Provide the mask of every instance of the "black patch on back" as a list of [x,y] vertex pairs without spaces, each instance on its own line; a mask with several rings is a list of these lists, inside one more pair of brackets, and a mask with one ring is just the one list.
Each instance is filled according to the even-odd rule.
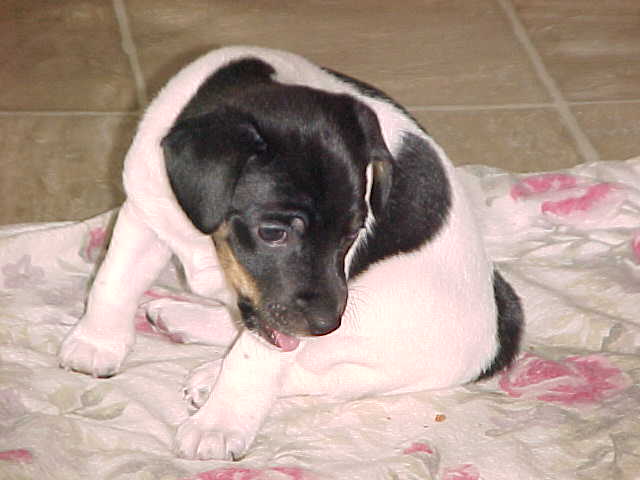
[[395,160],[393,168],[393,186],[385,208],[376,218],[372,234],[367,236],[366,245],[356,251],[350,267],[350,277],[352,278],[362,272],[373,263],[395,254],[411,252],[434,238],[446,222],[449,215],[451,203],[450,185],[438,155],[426,141],[414,134],[406,133],[403,139],[403,145]]
[[511,286],[500,274],[497,270],[494,270],[494,277],[493,282],[495,298],[498,314],[497,320],[498,324],[497,341],[498,339],[498,350],[491,365],[487,368],[477,377],[477,381],[488,378],[510,365],[515,358],[519,350],[524,324],[524,315],[519,297]]

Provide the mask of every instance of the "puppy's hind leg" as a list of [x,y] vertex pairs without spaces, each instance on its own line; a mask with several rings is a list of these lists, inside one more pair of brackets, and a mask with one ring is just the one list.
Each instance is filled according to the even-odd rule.
[[108,377],[118,372],[124,359],[135,342],[134,318],[139,299],[148,288],[169,260],[171,254],[169,249],[138,216],[133,205],[126,201],[119,212],[109,249],[94,281],[88,300],[85,314],[63,341],[59,354],[59,360],[62,367],[90,374],[99,377]]
[[232,319],[232,314],[226,306],[200,297],[186,300],[176,300],[168,298],[153,300],[144,305],[148,319],[155,329],[167,335],[177,342],[182,343],[194,343],[224,347],[230,347],[240,331]]
[[[215,304],[209,300],[198,297],[192,301],[168,299],[166,298],[150,301],[145,306],[148,319],[155,329],[167,335],[175,341],[182,343],[196,343],[229,348],[239,335],[240,329],[232,319],[233,311],[220,304]],[[212,388],[219,374],[222,363],[222,358],[214,361],[206,362],[190,372],[183,389],[184,398],[187,402],[191,413],[194,413],[203,406],[208,399]]]

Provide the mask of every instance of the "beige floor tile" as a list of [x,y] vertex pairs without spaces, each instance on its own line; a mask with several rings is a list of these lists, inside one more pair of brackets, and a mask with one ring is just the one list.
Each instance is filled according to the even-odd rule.
[[122,201],[121,174],[122,162],[137,119],[131,116],[13,116],[0,116],[0,172],[0,191],[2,195],[2,207],[0,211],[0,224],[24,222],[66,220],[86,218],[118,205]]
[[156,91],[185,62],[210,49],[224,44],[254,44],[291,50],[304,55],[321,64],[360,78],[381,88],[406,105],[483,104],[533,102],[547,101],[547,95],[537,80],[502,11],[494,0],[468,1],[407,0],[400,4],[379,0],[356,2],[318,0],[300,1],[269,1],[239,2],[234,0],[163,2],[152,0],[130,0],[127,4],[135,43],[138,47],[142,68],[152,91]]
[[603,160],[623,160],[640,155],[640,103],[633,103],[629,104],[595,104],[574,106],[572,109],[581,127],[586,133]]
[[554,109],[540,109],[464,111],[445,112],[439,111],[413,112],[414,115],[446,151],[453,162],[458,165],[469,164],[481,164],[499,167],[507,170],[520,172],[543,171],[572,166],[581,162],[573,141]]
[[547,68],[558,84],[565,97],[571,101],[601,100],[640,99],[640,0],[513,0],[518,14],[525,25],[534,44],[538,49]]
[[120,44],[120,35],[111,2],[99,0],[70,0],[50,2],[39,0],[3,0],[0,5],[0,110],[83,110],[116,111],[136,108],[136,95],[129,64]]
[[[323,64],[375,84],[408,106],[458,105],[463,106],[550,102],[549,97],[534,73],[531,62],[514,35],[498,0],[404,0],[401,4],[380,0],[345,1],[331,0],[256,0],[248,3],[231,0],[122,0],[150,95],[187,62],[210,49],[227,44],[255,44],[292,50]],[[0,8],[0,110],[113,111],[137,109],[136,90],[112,1],[96,0],[4,0]],[[118,205],[122,200],[120,168],[137,120],[132,116],[55,115],[39,116],[0,113],[0,224],[84,218]],[[506,0],[512,3],[553,79],[569,101],[640,99],[640,0]],[[445,148],[456,164],[480,163],[517,171],[555,170],[582,162],[574,142],[554,108],[514,108],[425,111],[414,113]],[[570,111],[604,160],[623,159],[640,154],[640,103],[573,104]]]

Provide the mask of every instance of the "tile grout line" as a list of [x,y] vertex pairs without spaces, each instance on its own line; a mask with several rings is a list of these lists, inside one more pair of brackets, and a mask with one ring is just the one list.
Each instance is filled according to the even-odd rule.
[[33,116],[53,117],[72,116],[139,116],[141,112],[137,111],[71,111],[57,110],[55,111],[0,111],[0,116],[4,117]]
[[496,0],[506,15],[510,23],[515,35],[527,54],[540,80],[546,88],[565,125],[573,137],[577,147],[586,162],[591,162],[600,160],[599,154],[579,125],[576,118],[571,111],[569,107],[569,103],[565,100],[557,84],[548,71],[542,60],[541,56],[534,45],[526,31],[525,27],[517,16],[515,9],[510,0]]
[[[550,109],[557,108],[555,103],[516,103],[514,104],[480,104],[452,105],[406,106],[407,110],[411,112],[476,112],[502,110]],[[5,117],[10,116],[139,116],[142,112],[138,110],[122,111],[59,110],[0,110],[0,115]],[[603,105],[623,105],[627,104],[634,105],[640,104],[640,99],[624,99],[622,100],[600,100],[578,101],[566,102],[568,106]]]
[[619,100],[592,100],[572,101],[567,103],[570,105],[578,105],[576,106],[585,105],[592,105],[613,104],[617,105],[624,104],[636,104],[640,103],[640,99],[621,99]]
[[120,32],[121,38],[121,44],[124,51],[128,58],[132,72],[136,89],[137,98],[140,108],[145,108],[148,102],[148,98],[146,85],[139,61],[136,48],[130,28],[126,8],[124,4],[124,0],[113,0],[113,6]]
[[492,105],[488,104],[451,105],[440,105],[418,106],[411,106],[405,107],[411,112],[433,111],[436,112],[441,111],[445,112],[454,111],[479,111],[519,109],[553,108],[556,106],[552,103],[524,103],[520,104],[498,104]]
[[[540,109],[557,108],[556,103],[516,103],[512,104],[485,104],[433,105],[424,106],[416,105],[405,107],[411,112],[433,111],[437,112],[474,111],[511,110]],[[621,100],[597,100],[569,101],[565,102],[569,106],[602,105],[613,105],[640,104],[640,99],[623,99]]]

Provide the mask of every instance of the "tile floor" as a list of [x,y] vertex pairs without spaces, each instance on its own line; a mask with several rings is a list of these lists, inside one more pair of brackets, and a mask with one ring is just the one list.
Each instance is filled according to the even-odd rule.
[[123,200],[119,170],[141,110],[162,84],[185,63],[213,47],[236,43],[261,45],[292,50],[325,65],[374,83],[406,105],[448,151],[455,164],[481,163],[518,171],[537,171],[567,167],[584,161],[625,159],[640,154],[640,0],[374,0],[259,0],[242,2],[232,0],[67,0],[58,3],[45,0],[2,0],[0,10],[0,224],[86,218],[119,204]]

